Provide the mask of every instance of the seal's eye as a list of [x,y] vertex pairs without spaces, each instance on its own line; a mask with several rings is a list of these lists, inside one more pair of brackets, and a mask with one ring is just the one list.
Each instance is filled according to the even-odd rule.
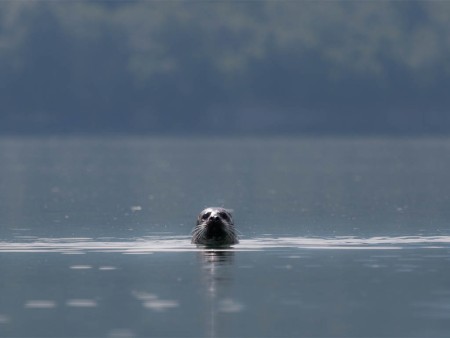
[[210,215],[212,213],[209,212],[207,212],[201,216],[202,221],[203,220],[206,220]]
[[228,214],[224,212],[220,212],[219,215],[221,218],[228,222],[230,221],[230,218]]

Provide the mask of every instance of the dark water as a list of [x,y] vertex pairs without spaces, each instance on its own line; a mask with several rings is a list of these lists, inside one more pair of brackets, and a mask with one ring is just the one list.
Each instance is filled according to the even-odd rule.
[[[114,139],[2,139],[0,143],[0,337],[42,336],[175,337],[448,337],[450,333],[450,141],[445,139],[395,140],[369,139],[235,140]],[[190,245],[189,237],[197,212],[210,205],[233,208],[242,243],[226,250],[207,250]]]

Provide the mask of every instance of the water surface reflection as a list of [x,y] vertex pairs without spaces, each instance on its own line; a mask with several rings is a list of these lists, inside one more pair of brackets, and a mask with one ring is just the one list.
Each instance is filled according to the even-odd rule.
[[[270,236],[241,239],[241,243],[230,248],[212,249],[193,246],[188,236],[159,235],[130,238],[69,238],[17,237],[0,243],[1,271],[13,277],[3,282],[0,306],[0,324],[5,336],[67,336],[68,331],[73,336],[201,336],[214,337],[237,336],[278,336],[282,327],[286,336],[336,337],[341,336],[415,336],[446,336],[449,325],[436,322],[448,320],[449,291],[446,282],[450,281],[447,267],[450,260],[450,238],[445,236],[433,237],[416,236],[359,238],[355,237],[282,237]],[[174,317],[179,325],[173,325]]]
[[204,248],[198,255],[200,261],[202,274],[201,279],[205,290],[204,295],[206,302],[205,310],[209,312],[204,316],[210,320],[205,321],[205,331],[209,337],[217,337],[220,330],[217,326],[220,321],[220,312],[223,312],[224,304],[230,303],[232,304],[236,302],[231,299],[229,295],[229,288],[233,281],[232,268],[234,261],[234,252],[230,249],[208,249]]
[[[190,238],[186,236],[147,236],[127,239],[97,238],[44,238],[28,236],[26,237],[18,237],[9,241],[0,241],[0,252],[58,252],[64,254],[82,254],[88,252],[117,252],[125,254],[151,254],[155,252],[171,252],[200,251],[205,262],[224,263],[232,259],[231,251],[257,251],[275,249],[375,249],[381,250],[413,248],[417,249],[450,248],[450,236],[417,236],[379,237],[361,238],[350,236],[326,237],[264,237],[244,239],[237,245],[229,249],[213,250],[193,246],[190,242]],[[81,269],[85,267],[73,267]]]

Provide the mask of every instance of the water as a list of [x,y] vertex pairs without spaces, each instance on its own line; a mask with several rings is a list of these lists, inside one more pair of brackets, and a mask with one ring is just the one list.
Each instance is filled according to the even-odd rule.
[[[448,337],[450,333],[450,220],[449,195],[450,141],[445,139],[396,140],[366,139],[233,140],[121,139],[8,139],[0,140],[0,336],[10,337],[37,336],[55,337],[94,336],[117,337],[231,337]],[[210,205],[233,208],[242,243],[228,249],[208,250],[190,245],[189,237],[197,212]]]

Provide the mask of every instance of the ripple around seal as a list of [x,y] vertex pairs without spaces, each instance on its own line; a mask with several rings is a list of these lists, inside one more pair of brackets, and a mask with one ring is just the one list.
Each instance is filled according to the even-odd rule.
[[[45,252],[52,252],[64,254],[81,254],[89,252],[101,252],[106,253],[111,252],[127,254],[150,254],[156,252],[181,252],[210,250],[190,244],[190,237],[184,236],[146,236],[135,238],[114,240],[110,238],[99,239],[87,238],[48,238],[30,237],[9,241],[0,241],[0,252],[20,253]],[[362,250],[366,249],[377,250],[395,250],[412,248],[416,249],[445,248],[450,248],[450,236],[410,236],[361,238],[349,236],[340,236],[338,237],[261,237],[241,239],[240,244],[228,248],[216,249],[211,250],[236,251],[257,251],[283,249],[345,249]]]

